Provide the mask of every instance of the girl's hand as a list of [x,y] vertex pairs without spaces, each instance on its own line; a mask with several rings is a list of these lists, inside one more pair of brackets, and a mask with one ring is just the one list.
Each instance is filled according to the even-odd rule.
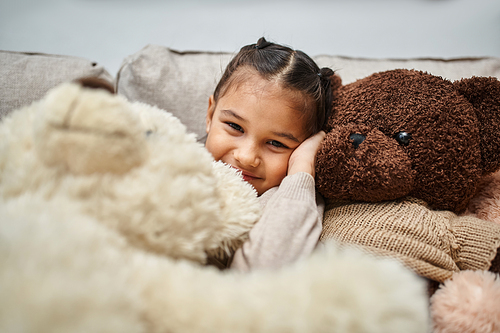
[[324,131],[321,131],[316,134],[310,137],[301,143],[293,152],[290,157],[288,167],[288,175],[292,175],[299,172],[305,172],[311,174],[314,178],[315,174],[315,160],[317,152],[323,140],[326,135]]

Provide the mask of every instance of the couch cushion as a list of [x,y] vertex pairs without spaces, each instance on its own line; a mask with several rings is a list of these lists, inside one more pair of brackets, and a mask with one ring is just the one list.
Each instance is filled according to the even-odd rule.
[[[196,133],[200,139],[205,135],[205,115],[208,104],[208,98],[212,93],[226,65],[234,54],[230,53],[186,52],[179,52],[163,46],[149,45],[136,53],[125,58],[117,76],[117,91],[132,101],[140,101],[155,105],[172,113],[181,119],[191,132]],[[493,76],[500,77],[500,58],[466,58],[446,60],[442,59],[366,59],[324,55],[313,57],[320,67],[329,67],[335,70],[346,84],[375,72],[397,68],[420,69],[453,80],[464,77],[479,76]]]
[[35,53],[29,53],[5,51],[0,51],[0,119],[11,111],[20,107],[31,104],[34,101],[39,99],[51,88],[63,82],[68,81],[87,76],[97,76],[112,82],[113,78],[103,67],[95,63],[85,59],[76,57]]
[[158,45],[148,45],[143,49],[125,59],[117,75],[117,92],[123,95],[132,101],[140,101],[157,106],[174,114],[187,126],[189,131],[197,134],[199,138],[203,137],[205,132],[205,116],[208,105],[208,100],[214,89],[226,65],[233,54],[225,53],[193,52],[178,52]]

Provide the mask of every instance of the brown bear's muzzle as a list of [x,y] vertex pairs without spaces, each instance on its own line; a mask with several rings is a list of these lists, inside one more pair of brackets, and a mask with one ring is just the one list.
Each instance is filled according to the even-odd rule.
[[316,173],[318,188],[321,194],[327,198],[341,200],[361,200],[371,202],[390,200],[405,196],[411,192],[413,187],[415,172],[412,168],[411,162],[403,147],[393,138],[389,137],[380,131],[364,125],[350,124],[346,126],[336,126],[326,136],[317,156]]

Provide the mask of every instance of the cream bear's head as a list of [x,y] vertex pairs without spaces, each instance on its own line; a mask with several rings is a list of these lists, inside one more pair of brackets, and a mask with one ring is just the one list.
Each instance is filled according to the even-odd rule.
[[103,89],[92,89],[77,83],[65,83],[53,89],[41,100],[28,107],[15,111],[0,124],[0,200],[6,200],[28,193],[53,201],[70,198],[80,209],[74,214],[88,214],[125,237],[130,244],[141,249],[172,257],[204,262],[207,253],[226,253],[246,239],[248,231],[261,214],[256,192],[231,168],[213,161],[212,157],[178,119],[166,111],[138,102],[132,103]]

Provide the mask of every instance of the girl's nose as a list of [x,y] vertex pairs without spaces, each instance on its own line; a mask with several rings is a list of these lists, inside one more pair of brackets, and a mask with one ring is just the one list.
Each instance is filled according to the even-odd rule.
[[242,167],[249,166],[253,168],[257,167],[259,165],[260,161],[257,145],[250,142],[251,143],[246,143],[240,146],[235,150],[234,155],[235,159],[240,163]]

